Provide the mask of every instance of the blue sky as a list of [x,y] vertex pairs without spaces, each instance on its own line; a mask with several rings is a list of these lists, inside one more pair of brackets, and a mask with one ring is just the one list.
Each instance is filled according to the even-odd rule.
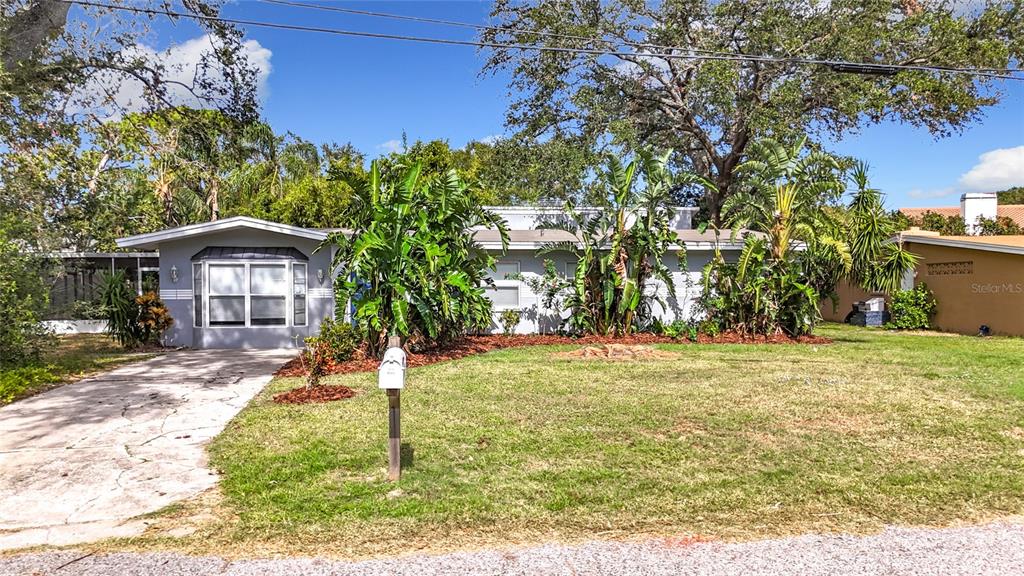
[[[270,68],[264,87],[264,115],[276,131],[289,130],[314,142],[351,142],[370,157],[387,152],[406,133],[410,141],[446,138],[453,146],[504,133],[503,122],[508,101],[506,77],[480,76],[484,56],[471,47],[443,46],[296,32],[249,27],[246,36],[259,44]],[[889,206],[956,205],[962,190],[1008,181],[1024,185],[1024,82],[1003,82],[1005,97],[999,105],[987,110],[984,119],[958,135],[937,140],[924,129],[894,124],[875,125],[833,144],[833,151],[862,158],[870,164],[873,183],[887,194]],[[243,0],[225,7],[225,16],[335,28],[469,39],[473,31],[270,5],[251,0]],[[343,2],[337,6],[484,23],[491,8],[489,2]],[[196,36],[195,27],[181,23],[177,29],[161,29],[168,40],[180,41]],[[1000,150],[987,156],[984,164],[979,166],[981,154]],[[995,171],[1001,171],[1003,180],[988,177]],[[974,168],[973,176],[961,181]]]

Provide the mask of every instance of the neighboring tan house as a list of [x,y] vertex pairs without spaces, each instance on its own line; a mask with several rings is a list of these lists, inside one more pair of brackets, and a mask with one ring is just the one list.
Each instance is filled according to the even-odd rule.
[[[347,318],[349,306],[335,302],[332,250],[315,250],[331,231],[290,226],[246,217],[235,217],[119,239],[120,248],[156,251],[149,255],[159,258],[159,292],[175,321],[167,335],[166,344],[199,348],[260,348],[300,346],[305,337],[316,334],[323,319],[334,316],[339,305]],[[491,276],[495,286],[485,289],[493,303],[495,320],[491,330],[500,331],[498,318],[502,310],[517,309],[523,312],[517,333],[553,332],[560,323],[559,311],[545,309],[539,295],[534,293],[525,282],[512,278],[520,273],[527,278],[544,274],[543,260],[551,259],[560,273],[572,272],[576,264],[564,252],[538,256],[536,251],[549,242],[576,240],[565,232],[541,227],[546,222],[566,216],[561,209],[502,207],[493,208],[509,225],[510,244]],[[728,260],[737,257],[743,246],[743,232],[734,239],[727,233],[716,242],[715,234],[691,229],[696,208],[678,208],[674,223],[678,240],[664,260],[672,272],[677,298],[668,298],[667,287],[655,281],[646,287],[650,294],[656,292],[665,302],[665,308],[654,304],[654,313],[665,322],[691,317],[693,304],[700,291],[701,271],[713,255],[716,245]],[[499,255],[502,248],[497,230],[472,230],[479,247]],[[686,257],[681,259],[677,254],[685,249]]]
[[[899,238],[908,250],[919,257],[919,262],[912,274],[908,274],[903,287],[907,289],[924,282],[934,294],[937,304],[937,313],[933,322],[934,329],[965,334],[978,334],[982,325],[988,326],[993,334],[1024,336],[1024,236],[942,236],[934,232],[912,229],[900,234]],[[847,285],[838,288],[839,302],[835,308],[829,300],[822,303],[821,314],[827,320],[843,322],[855,302],[878,296],[886,297],[884,293],[872,293]]]
[[938,330],[970,334],[977,334],[981,325],[987,325],[993,334],[1024,336],[1024,236],[948,236],[928,235],[912,231],[901,234],[906,247],[920,258],[913,280],[915,284],[925,282],[934,294],[938,305],[933,325]]

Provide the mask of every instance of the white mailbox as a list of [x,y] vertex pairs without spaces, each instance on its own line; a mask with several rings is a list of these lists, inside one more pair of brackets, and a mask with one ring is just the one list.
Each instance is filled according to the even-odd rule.
[[378,381],[380,389],[392,389],[401,390],[404,386],[406,367],[406,355],[402,348],[397,347],[393,347],[386,350],[382,361],[378,369]]

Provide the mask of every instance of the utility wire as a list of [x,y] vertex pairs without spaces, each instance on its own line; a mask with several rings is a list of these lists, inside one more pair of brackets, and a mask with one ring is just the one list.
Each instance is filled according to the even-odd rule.
[[[877,63],[857,63],[831,60],[813,61],[792,57],[775,57],[658,44],[609,39],[598,37],[551,32],[533,29],[523,30],[507,26],[493,26],[468,22],[347,8],[293,0],[256,0],[269,4],[347,14],[466,28],[481,31],[518,31],[549,38],[602,43],[613,46],[626,46],[636,49],[650,49],[666,51],[683,50],[699,54],[740,57],[754,61],[782,62],[799,60],[799,63],[817,63],[842,66],[847,65],[862,68],[877,68],[881,70],[890,70],[895,67],[915,65],[908,65]],[[987,72],[1002,74],[1008,74],[1022,71],[1018,69],[980,68],[961,68],[930,65],[912,68],[966,73]],[[650,55],[642,52],[637,55]]]
[[[874,71],[885,73],[894,70],[909,70],[963,74],[1000,79],[1024,81],[1024,77],[994,73],[973,69],[945,68],[932,66],[860,63],[842,61],[722,54],[690,54],[616,51],[586,48],[575,48],[468,40],[460,40],[349,30],[214,16],[160,9],[108,4],[84,0],[56,0],[62,3],[143,14],[185,18],[201,21],[243,25],[267,28],[348,36],[436,44],[530,51],[616,56],[625,58],[650,57],[666,59],[691,60],[740,61],[756,61],[841,67],[869,72]],[[1023,70],[1009,70],[1011,74]]]

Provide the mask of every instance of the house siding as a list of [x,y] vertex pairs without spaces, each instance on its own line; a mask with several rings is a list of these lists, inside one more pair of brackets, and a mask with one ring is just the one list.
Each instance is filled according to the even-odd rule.
[[[175,321],[165,337],[167,345],[200,348],[284,348],[302,346],[304,338],[316,334],[323,319],[334,316],[334,308],[330,250],[313,253],[319,242],[284,234],[255,230],[231,230],[160,243],[160,276],[161,296]],[[193,282],[192,256],[208,246],[257,247],[294,247],[309,257],[307,272],[307,326],[210,327],[206,328],[194,327],[192,286]],[[178,268],[178,283],[171,283],[170,270],[173,265]],[[326,271],[323,284],[317,278],[317,269]]]
[[[687,254],[683,269],[677,254],[667,254],[664,259],[665,263],[672,272],[676,294],[675,298],[669,297],[667,286],[658,280],[648,283],[648,293],[656,293],[665,306],[654,303],[654,316],[665,322],[691,319],[694,314],[694,304],[701,291],[701,271],[713,255],[710,251],[695,251]],[[565,314],[544,308],[541,295],[535,293],[523,282],[519,282],[520,298],[518,309],[522,312],[522,319],[515,329],[518,334],[541,333],[551,333],[557,330]],[[536,250],[510,250],[505,256],[493,252],[500,262],[518,262],[522,276],[536,278],[544,274],[544,260],[552,260],[560,274],[564,273],[568,264],[576,261],[566,254],[554,253],[541,256],[536,256]],[[491,333],[498,333],[503,330],[500,320],[501,312],[508,307],[495,306]]]
[[[934,294],[937,302],[937,311],[933,324],[938,330],[970,334],[977,334],[982,324],[989,326],[993,334],[1024,336],[1024,255],[917,243],[907,239],[908,248],[921,257],[915,272],[915,285],[925,281]],[[971,263],[967,267],[959,263]]]

